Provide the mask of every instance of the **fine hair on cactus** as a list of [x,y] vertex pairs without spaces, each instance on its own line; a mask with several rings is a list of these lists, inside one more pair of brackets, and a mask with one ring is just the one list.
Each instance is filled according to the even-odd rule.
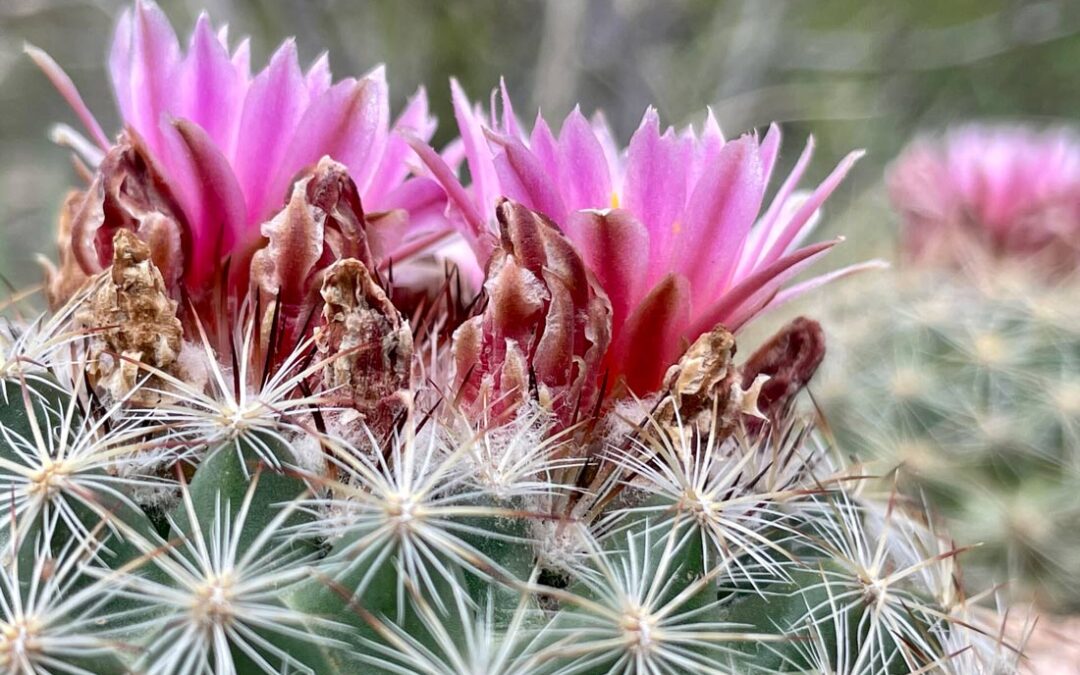
[[235,46],[202,15],[185,50],[161,9],[141,0],[120,17],[108,67],[123,126],[110,141],[68,76],[41,50],[27,49],[87,127],[77,164],[86,183],[60,209],[58,264],[47,266],[43,311],[27,319],[27,298],[14,297],[0,335],[0,484],[10,505],[0,523],[0,671],[17,673],[569,675],[573,673],[1003,673],[1019,668],[1022,640],[1005,639],[992,588],[980,594],[961,582],[962,553],[918,501],[880,486],[867,467],[836,447],[798,403],[827,352],[822,326],[800,316],[760,345],[742,345],[742,329],[779,304],[868,266],[856,265],[791,284],[841,240],[810,241],[824,205],[862,153],[850,152],[809,193],[796,190],[811,161],[812,141],[767,201],[780,150],[780,128],[726,140],[710,112],[701,131],[665,129],[651,107],[623,151],[610,127],[574,109],[555,134],[541,115],[530,131],[516,118],[505,81],[493,94],[490,116],[451,84],[459,140],[439,152],[423,88],[392,122],[385,69],[334,82],[325,56],[304,71],[289,40],[253,75],[247,41]]

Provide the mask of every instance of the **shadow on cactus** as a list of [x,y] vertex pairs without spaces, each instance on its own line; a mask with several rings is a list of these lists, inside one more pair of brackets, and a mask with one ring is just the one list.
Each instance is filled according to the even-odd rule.
[[[143,1],[119,23],[111,66],[125,127],[112,146],[68,79],[42,52],[30,51],[78,112],[94,140],[79,144],[88,188],[70,196],[60,219],[60,264],[48,272],[47,299],[57,310],[36,321],[8,324],[0,407],[0,477],[12,503],[5,520],[0,665],[12,672],[566,674],[570,673],[915,672],[1000,672],[1016,666],[1018,646],[999,642],[996,614],[976,612],[955,582],[957,550],[924,523],[919,511],[865,497],[861,467],[843,463],[793,405],[825,355],[820,326],[798,319],[740,363],[732,329],[831,276],[784,289],[785,283],[835,242],[799,247],[855,155],[809,196],[793,193],[810,151],[765,211],[761,200],[779,148],[779,129],[726,142],[711,117],[688,163],[677,158],[680,139],[650,112],[629,146],[627,166],[603,164],[609,132],[573,114],[555,140],[541,117],[527,144],[503,91],[504,119],[489,129],[456,90],[465,153],[434,151],[422,91],[390,130],[383,71],[333,84],[324,59],[303,74],[289,42],[252,78],[245,42],[235,50],[201,18],[185,53],[160,10]],[[636,232],[650,251],[620,244],[618,232]],[[645,170],[654,159],[680,171],[662,177]],[[688,266],[678,252],[711,241]],[[457,182],[461,153],[475,181]],[[666,187],[683,196],[652,203]],[[683,226],[693,238],[672,242]]]

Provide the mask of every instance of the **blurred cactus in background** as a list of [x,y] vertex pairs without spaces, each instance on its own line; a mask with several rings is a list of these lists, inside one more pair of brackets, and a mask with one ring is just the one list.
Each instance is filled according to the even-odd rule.
[[968,555],[970,575],[982,583],[1009,583],[1016,597],[1033,600],[1046,609],[1076,611],[1080,606],[1080,472],[1080,319],[1076,313],[1080,292],[1075,273],[1080,229],[1080,146],[1072,132],[972,126],[946,136],[937,147],[923,138],[897,160],[890,177],[894,206],[903,217],[906,265],[845,289],[841,284],[825,299],[822,314],[832,348],[830,364],[814,392],[843,450],[869,460],[877,472],[896,476],[908,494],[929,499],[961,544],[980,544]]
[[[0,668],[11,673],[384,673],[481,674],[833,672],[863,675],[908,672],[999,673],[1017,670],[1023,638],[1003,640],[997,610],[961,588],[957,548],[916,503],[868,494],[862,465],[844,461],[795,407],[827,350],[820,325],[807,318],[793,320],[740,363],[734,327],[838,274],[790,286],[790,279],[837,242],[802,245],[854,154],[809,196],[793,196],[810,149],[767,209],[761,203],[778,151],[779,129],[726,142],[711,121],[691,164],[676,161],[693,130],[677,135],[650,112],[628,151],[626,210],[608,177],[602,128],[572,114],[556,137],[540,117],[526,147],[504,90],[502,122],[487,121],[456,91],[454,104],[463,139],[436,151],[422,90],[393,124],[383,72],[335,83],[324,58],[304,72],[289,41],[254,75],[245,41],[231,49],[227,32],[200,18],[185,51],[161,9],[145,0],[121,17],[110,63],[124,127],[110,142],[69,77],[42,51],[27,49],[77,113],[91,140],[66,130],[85,188],[69,194],[59,222],[59,263],[47,268],[48,311],[33,320],[24,295],[11,298],[0,334],[0,482],[11,506],[0,521]],[[621,230],[648,234],[637,248],[616,250]],[[674,178],[680,190],[669,203],[647,197]],[[633,345],[612,352],[623,318],[632,329]],[[539,195],[565,199],[563,212],[526,201]],[[655,156],[668,156],[666,177],[648,171]],[[562,193],[545,192],[558,174]]]
[[868,460],[879,473],[897,470],[902,485],[915,495],[926,495],[941,514],[949,517],[950,531],[962,543],[981,545],[966,556],[969,574],[978,571],[980,582],[1010,582],[1023,598],[1035,596],[1046,606],[1074,610],[1080,602],[1080,537],[1075,536],[1080,516],[1080,323],[1074,309],[1080,297],[1076,289],[1033,286],[1016,277],[977,284],[939,272],[909,270],[907,274],[881,274],[877,279],[834,289],[823,317],[830,344],[830,360],[813,392],[841,448]]

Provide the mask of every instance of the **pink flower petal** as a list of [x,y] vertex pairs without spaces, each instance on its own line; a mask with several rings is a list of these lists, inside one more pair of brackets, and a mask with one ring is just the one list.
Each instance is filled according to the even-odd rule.
[[743,244],[760,208],[764,192],[762,170],[757,144],[751,136],[746,136],[725,145],[710,166],[706,166],[688,201],[683,223],[674,241],[674,256],[680,269],[685,270],[696,295],[710,296],[732,278]]
[[704,168],[714,162],[726,142],[724,136],[711,108],[708,108],[706,118],[700,139],[693,144],[693,159],[689,173],[688,185],[696,185]]
[[385,80],[377,75],[359,81],[348,79],[334,85],[309,106],[296,128],[296,133],[273,183],[275,193],[283,193],[298,171],[313,165],[326,155],[345,165],[358,189],[363,193],[379,163],[386,140],[389,113]]
[[[828,252],[829,248],[825,248],[796,261],[748,298],[725,319],[725,326],[730,325],[732,331],[738,331],[745,325],[763,313],[781,304],[778,299],[782,286],[817,263]],[[787,258],[793,258],[797,252]]]
[[386,147],[378,169],[374,174],[364,195],[366,208],[381,210],[397,205],[387,201],[387,195],[407,177],[410,171],[408,160],[414,155],[406,141],[397,131],[408,130],[421,140],[428,142],[434,134],[437,124],[435,119],[430,116],[426,90],[421,86],[409,100],[405,108],[394,123],[393,130],[387,139]]
[[566,217],[566,209],[558,190],[536,156],[514,137],[494,137],[492,141],[502,145],[503,151],[495,156],[495,167],[499,181],[502,195],[524,204],[527,208],[541,213],[557,222],[563,222]]
[[[117,41],[128,40],[130,48],[121,48],[118,56],[127,53],[131,61],[120,72],[113,72],[113,83],[123,110],[123,101],[127,101],[130,107],[123,111],[125,121],[136,129],[155,153],[164,152],[162,131],[159,125],[166,110],[165,106],[176,84],[174,79],[180,58],[180,49],[176,35],[163,12],[150,0],[141,0],[137,3],[130,23],[122,21],[118,30]],[[131,34],[122,37],[119,30],[128,27]]]
[[[500,83],[499,90],[502,106],[502,124],[501,126],[503,133],[514,138],[523,138],[522,132],[519,127],[517,121],[505,81],[505,78],[500,77]],[[492,120],[494,123],[495,118],[493,113]]]
[[461,216],[462,226],[460,230],[462,235],[477,254],[478,261],[485,264],[491,254],[492,241],[485,221],[477,210],[470,196],[458,181],[454,173],[439,154],[426,143],[407,131],[401,131],[403,136],[431,173],[433,178],[445,192],[448,200],[448,208],[455,208]]
[[308,88],[309,100],[313,101],[317,99],[330,88],[332,81],[332,75],[329,66],[328,52],[323,52],[310,67],[305,76],[305,81]]
[[632,310],[641,300],[645,293],[650,241],[647,228],[627,210],[615,209],[607,212],[581,211],[572,213],[564,225],[564,231],[577,248],[585,262],[609,297],[613,312],[613,330],[617,332]]
[[171,175],[179,187],[178,196],[191,230],[191,251],[184,256],[188,264],[184,282],[191,293],[207,290],[212,280],[217,276],[223,257],[233,252],[238,242],[246,238],[244,230],[245,211],[243,194],[226,160],[209,137],[199,126],[184,120],[178,120],[173,125],[178,151],[172,155],[186,158],[187,171],[172,171]]
[[743,251],[735,278],[740,278],[760,264],[766,252],[779,235],[776,225],[778,219],[784,211],[785,205],[796,188],[812,157],[814,146],[814,137],[810,136],[794,167],[774,196],[770,205],[750,235],[748,245]]
[[874,270],[882,270],[887,269],[891,266],[887,261],[880,259],[874,259],[867,261],[847,266],[812,278],[779,291],[770,305],[770,309],[780,307],[788,302],[816,289],[852,275]]
[[763,181],[766,186],[769,183],[779,152],[782,136],[780,128],[776,123],[771,123],[769,128],[760,146],[760,152],[763,170]]
[[121,14],[116,27],[110,49],[109,60],[109,74],[122,119],[131,121],[134,117],[134,105],[132,97],[131,74],[133,60],[132,56],[133,44],[133,13],[131,9],[125,9]]
[[214,32],[205,13],[198,19],[186,57],[179,66],[170,111],[173,116],[186,119],[200,126],[218,146],[223,151],[227,151],[234,143],[247,84],[232,62],[229,54]]
[[564,122],[559,137],[559,184],[565,206],[571,211],[592,208],[605,208],[611,205],[612,185],[605,153],[590,124],[581,113],[579,108],[575,108]]
[[685,336],[687,340],[692,340],[703,333],[710,330],[717,324],[722,324],[730,330],[735,331],[746,319],[735,325],[732,318],[739,314],[746,315],[746,308],[752,306],[763,296],[767,299],[786,280],[802,269],[801,264],[810,261],[815,260],[837,244],[841,240],[834,240],[808,246],[755,271],[729,290],[712,306],[697,310],[694,320]]
[[493,213],[498,195],[498,184],[492,156],[480,121],[456,79],[451,78],[450,82],[454,112],[464,146],[472,179],[473,200],[482,214]]
[[657,112],[651,107],[646,113],[640,126],[631,139],[628,152],[625,182],[623,190],[624,206],[638,217],[648,230],[652,244],[649,254],[650,268],[655,271],[650,281],[658,280],[665,270],[666,257],[670,252],[670,242],[674,236],[673,227],[682,216],[687,194],[687,159],[683,142],[670,130],[661,137]]
[[71,107],[93,139],[103,151],[108,151],[111,145],[96,119],[86,105],[71,79],[47,53],[27,43],[24,47],[25,52],[45,74],[51,82]]
[[766,263],[771,263],[777,260],[787,252],[792,242],[817,210],[839,185],[855,163],[864,155],[866,151],[858,150],[849,153],[814,191],[797,211],[771,246],[762,261]]
[[559,169],[559,153],[558,144],[548,125],[538,112],[529,143],[531,150],[552,182],[558,183]]
[[638,395],[645,395],[658,389],[668,367],[676,361],[683,348],[682,337],[690,320],[690,291],[687,279],[675,274],[669,274],[651,290],[626,321],[620,335],[613,332],[612,343],[607,362],[613,376],[622,376],[630,391]]
[[280,191],[283,185],[271,182],[285,160],[288,145],[307,106],[307,88],[298,64],[295,44],[289,39],[277,50],[268,66],[252,81],[244,103],[240,126],[243,133],[243,142],[237,145],[233,161],[237,178],[246,198],[248,223],[260,223],[283,205],[287,195]]
[[231,59],[234,66],[245,82],[249,81],[251,76],[250,59],[250,38],[243,38],[234,51]]

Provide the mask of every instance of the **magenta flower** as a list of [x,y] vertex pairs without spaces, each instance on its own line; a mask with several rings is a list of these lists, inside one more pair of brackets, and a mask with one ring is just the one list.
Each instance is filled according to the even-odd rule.
[[1039,131],[1021,126],[987,126],[973,125],[949,131],[941,138],[924,138],[914,141],[895,162],[887,177],[891,201],[903,218],[905,251],[910,257],[962,265],[971,261],[974,254],[987,254],[995,258],[1039,257],[1044,268],[1054,273],[1075,270],[1080,263],[1080,140],[1074,132],[1063,129]]
[[627,148],[619,152],[603,120],[588,121],[577,108],[565,119],[557,138],[540,115],[527,135],[514,118],[511,103],[503,86],[501,121],[471,106],[456,83],[452,83],[455,110],[472,181],[467,188],[458,183],[446,161],[415,139],[412,144],[447,191],[454,217],[484,258],[493,240],[488,234],[497,198],[503,195],[551,218],[575,245],[609,297],[613,311],[612,343],[604,363],[611,377],[622,377],[631,390],[641,395],[658,389],[665,371],[690,342],[719,323],[735,331],[765,309],[810,286],[781,290],[785,283],[823,255],[836,241],[801,246],[815,222],[818,210],[863,152],[849,154],[820,186],[807,195],[795,190],[811,158],[812,139],[768,206],[763,208],[764,194],[776,162],[780,143],[780,129],[774,124],[762,140],[752,134],[726,142],[710,112],[702,132],[662,130],[655,110],[649,109]]
[[[182,213],[183,279],[186,292],[197,297],[207,295],[224,258],[231,255],[233,267],[244,272],[239,275],[240,292],[246,291],[246,264],[264,239],[259,227],[286,204],[294,178],[328,155],[346,167],[361,196],[366,214],[405,209],[397,217],[380,221],[394,224],[403,243],[405,214],[413,215],[414,225],[430,222],[424,216],[442,211],[442,194],[427,178],[411,178],[407,161],[412,154],[404,140],[391,132],[386,80],[381,66],[362,78],[333,82],[325,54],[303,73],[292,40],[281,45],[261,72],[251,75],[247,39],[230,52],[225,28],[215,31],[206,15],[200,16],[185,52],[162,10],[145,0],[123,14],[116,31],[109,63],[111,78],[128,139],[149,154]],[[106,152],[112,146],[69,79],[44,53],[30,48],[30,52],[69,101],[97,144]],[[434,133],[435,121],[429,116],[425,91],[419,90],[394,125],[426,139]],[[103,266],[109,263],[108,251],[100,251]]]

